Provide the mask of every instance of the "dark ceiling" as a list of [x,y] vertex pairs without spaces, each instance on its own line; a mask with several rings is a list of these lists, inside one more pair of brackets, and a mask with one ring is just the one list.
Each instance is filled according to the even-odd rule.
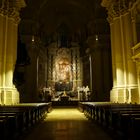
[[99,34],[100,32],[105,33],[106,31],[106,27],[105,27],[107,22],[106,19],[106,13],[104,8],[100,6],[101,0],[25,0],[26,4],[26,6],[21,12],[20,32],[22,34],[32,34],[45,37],[53,34],[58,31],[59,27],[62,25],[64,25],[68,32],[71,36],[79,32],[89,32],[86,34],[90,34],[94,32],[96,35],[97,31]]

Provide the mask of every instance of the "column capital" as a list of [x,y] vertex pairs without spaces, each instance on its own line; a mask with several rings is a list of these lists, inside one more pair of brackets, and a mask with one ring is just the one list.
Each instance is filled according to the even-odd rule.
[[20,21],[19,11],[20,13],[21,8],[25,7],[26,5],[24,1],[25,0],[2,0],[0,4],[0,14],[7,16],[10,18],[13,18],[16,24],[17,23]]
[[107,9],[108,13],[108,21],[111,23],[114,18],[119,17],[122,15],[123,15],[128,12],[129,12],[129,11],[137,0],[102,0],[102,1],[101,5]]

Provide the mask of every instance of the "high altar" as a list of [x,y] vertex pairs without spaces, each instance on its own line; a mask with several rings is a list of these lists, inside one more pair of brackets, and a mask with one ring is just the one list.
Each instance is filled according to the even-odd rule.
[[78,89],[76,88],[82,86],[82,76],[81,78],[82,72],[82,63],[80,57],[79,48],[78,44],[72,44],[72,47],[68,48],[64,47],[58,48],[56,44],[54,43],[49,46],[47,51],[48,51],[47,55],[49,62],[48,60],[47,67],[47,87],[50,87],[55,90],[55,94],[57,95],[62,94],[62,92],[66,91],[66,93],[72,92],[73,91]]

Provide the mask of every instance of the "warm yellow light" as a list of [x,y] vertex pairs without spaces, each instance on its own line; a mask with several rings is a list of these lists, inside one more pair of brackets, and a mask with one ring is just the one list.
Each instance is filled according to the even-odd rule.
[[79,112],[80,111],[76,108],[61,108],[57,109],[58,108],[54,109],[53,110],[51,113],[49,113],[46,119],[46,121],[54,121],[61,120],[59,121],[64,120],[78,120],[81,121],[79,120],[86,121],[87,121],[87,119],[83,113]]
[[34,42],[35,41],[34,36],[33,34],[32,38],[32,42]]
[[98,41],[98,35],[96,35],[96,41]]

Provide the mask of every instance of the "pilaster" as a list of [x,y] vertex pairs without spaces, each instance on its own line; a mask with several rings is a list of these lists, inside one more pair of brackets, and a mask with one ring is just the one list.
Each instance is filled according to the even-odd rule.
[[134,45],[138,44],[137,43],[137,38],[136,25],[136,16],[137,12],[136,14],[136,9],[133,9],[129,12],[131,12],[131,16],[132,26],[133,37]]

